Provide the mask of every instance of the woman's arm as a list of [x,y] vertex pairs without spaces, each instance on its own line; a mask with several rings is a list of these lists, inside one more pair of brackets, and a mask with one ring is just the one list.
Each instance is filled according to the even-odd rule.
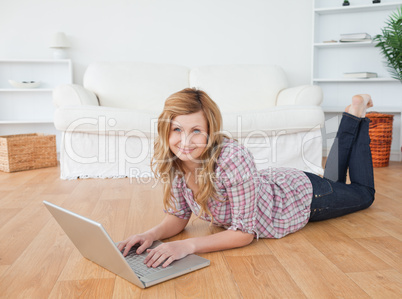
[[170,214],[166,214],[166,215],[162,222],[156,226],[149,230],[141,234],[131,236],[125,240],[119,243],[117,247],[121,251],[124,249],[123,255],[126,256],[132,247],[137,244],[141,245],[137,250],[137,254],[141,254],[144,250],[150,247],[154,241],[171,237],[181,232],[185,227],[190,219],[182,219]]
[[148,231],[154,238],[154,240],[159,240],[168,238],[176,235],[182,231],[186,226],[189,221],[189,219],[183,219],[176,216],[170,214],[166,214],[166,215],[162,222],[158,225]]
[[166,243],[163,244],[151,250],[148,250],[149,253],[144,262],[150,267],[157,267],[164,261],[165,261],[162,266],[166,267],[175,260],[181,259],[189,254],[210,252],[234,248],[245,246],[251,243],[254,239],[254,235],[237,230],[236,231],[230,230],[224,231],[211,235]]
[[254,238],[253,234],[246,233],[239,230],[228,230],[206,236],[202,237],[194,238],[184,240],[193,245],[193,253],[203,253],[216,251],[241,247],[248,245],[252,242]]

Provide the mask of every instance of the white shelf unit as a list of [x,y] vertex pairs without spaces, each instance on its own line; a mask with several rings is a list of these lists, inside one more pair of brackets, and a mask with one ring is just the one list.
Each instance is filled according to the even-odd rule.
[[330,14],[352,13],[361,12],[365,12],[387,10],[385,11],[393,10],[397,9],[401,5],[399,1],[392,1],[382,0],[382,3],[378,3],[374,4],[370,0],[362,1],[356,0],[352,0],[352,5],[348,6],[341,6],[343,1],[335,0],[337,1],[326,0],[322,1],[315,1],[319,3],[320,7],[315,6],[314,12],[321,15]]
[[[323,154],[327,155],[328,151],[332,144],[342,112],[350,102],[352,95],[362,93],[371,94],[375,105],[374,111],[392,114],[394,115],[393,133],[393,141],[391,149],[391,160],[400,161],[402,157],[401,153],[402,139],[401,131],[402,85],[399,81],[391,78],[385,64],[385,60],[374,42],[323,43],[332,40],[339,41],[341,34],[360,33],[367,33],[374,37],[379,34],[390,14],[402,5],[402,1],[382,0],[382,3],[374,4],[367,0],[352,0],[350,6],[342,6],[342,1],[336,0],[315,0],[313,10],[313,29],[312,72],[311,83],[320,86],[323,91],[324,97],[322,105],[326,116],[325,128],[323,130]],[[378,74],[378,78],[362,79],[356,79],[344,78],[342,74],[351,72],[374,72]]]
[[[61,84],[70,84],[73,82],[72,73],[72,63],[70,59],[54,60],[2,59],[0,62],[0,135],[7,135],[27,133],[37,133],[54,134],[59,135],[54,127],[53,120],[54,109],[52,101],[52,92],[55,87]],[[39,81],[42,83],[36,88],[15,88],[10,85],[9,80],[13,80],[18,82],[27,81]]]
[[331,42],[323,43],[325,42],[320,43],[316,43],[315,42],[314,47],[319,48],[338,48],[357,47],[372,47],[376,45],[377,44],[373,42],[369,42],[365,41],[367,42]]
[[363,79],[359,79],[339,78],[341,79],[333,78],[315,78],[312,80],[316,83],[323,82],[331,83],[329,82],[338,83],[357,83],[355,82],[366,83],[385,82],[392,82],[399,83],[399,81],[395,79],[391,78],[375,78]]

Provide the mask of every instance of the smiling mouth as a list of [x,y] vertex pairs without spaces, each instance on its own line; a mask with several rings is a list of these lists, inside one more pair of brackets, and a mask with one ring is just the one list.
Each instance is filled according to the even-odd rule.
[[179,151],[185,154],[190,153],[194,150],[195,150],[195,148],[189,149],[187,149],[179,148]]

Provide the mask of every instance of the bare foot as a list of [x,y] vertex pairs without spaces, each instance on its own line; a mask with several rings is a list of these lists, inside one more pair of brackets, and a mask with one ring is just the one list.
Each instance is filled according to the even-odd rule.
[[360,118],[364,118],[366,113],[367,108],[373,107],[373,102],[370,95],[366,94],[359,94],[361,95],[356,95],[352,97],[352,104],[346,107],[345,112],[349,113]]

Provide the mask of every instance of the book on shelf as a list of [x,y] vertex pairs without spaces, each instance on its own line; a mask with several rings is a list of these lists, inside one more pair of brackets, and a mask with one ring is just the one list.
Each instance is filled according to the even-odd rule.
[[349,73],[344,73],[344,78],[350,78],[361,79],[376,78],[378,77],[377,73],[371,72],[351,72]]
[[370,35],[366,33],[353,33],[351,34],[341,34],[340,38],[340,42],[365,42],[372,41],[372,39]]

